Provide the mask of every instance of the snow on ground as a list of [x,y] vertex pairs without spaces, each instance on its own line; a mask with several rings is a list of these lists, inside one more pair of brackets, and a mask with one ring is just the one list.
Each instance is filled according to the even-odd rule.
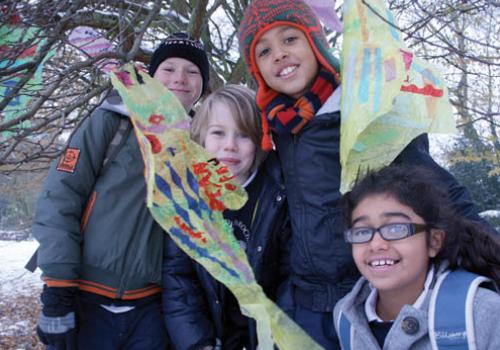
[[5,294],[14,293],[25,296],[32,294],[33,290],[38,290],[41,286],[40,273],[39,269],[32,273],[23,268],[24,266],[36,249],[39,244],[33,240],[27,240],[25,241],[0,241],[0,293]]
[[38,270],[32,273],[24,269],[24,266],[36,249],[38,243],[33,240],[15,241],[17,240],[0,240],[0,349],[4,350],[39,349],[43,348],[37,341],[35,329],[39,310],[39,297],[42,285],[40,278],[40,271]]
[[482,217],[486,219],[489,219],[500,218],[500,210],[487,210],[480,213],[478,214]]

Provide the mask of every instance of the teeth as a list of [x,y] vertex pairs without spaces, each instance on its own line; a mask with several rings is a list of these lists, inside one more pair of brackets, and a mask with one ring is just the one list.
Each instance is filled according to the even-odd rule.
[[289,74],[298,68],[296,67],[298,66],[290,66],[288,67],[287,67],[281,71],[279,75],[282,76]]
[[371,262],[370,261],[370,265],[375,267],[382,266],[389,266],[394,265],[395,261],[390,259],[382,259],[380,260],[375,260]]

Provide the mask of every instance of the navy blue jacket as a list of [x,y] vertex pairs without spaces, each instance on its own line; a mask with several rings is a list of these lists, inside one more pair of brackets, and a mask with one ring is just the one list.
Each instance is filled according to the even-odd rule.
[[[179,350],[198,349],[205,345],[214,345],[217,339],[222,339],[224,324],[223,315],[225,288],[219,283],[200,265],[192,260],[170,239],[166,239],[164,251],[163,274],[163,308],[166,326],[175,349]],[[278,160],[275,153],[271,152],[259,169],[254,181],[259,181],[263,185],[254,193],[249,193],[249,196],[258,196],[250,231],[251,235],[247,248],[247,256],[258,282],[271,300],[276,300],[279,286],[284,282],[288,274],[288,257],[290,228],[288,219],[285,192]],[[256,333],[254,322],[250,321],[249,332],[253,350],[256,345]]]
[[[351,246],[344,241],[342,234],[342,222],[340,210],[338,205],[341,194],[339,190],[341,171],[339,148],[340,144],[340,113],[337,108],[326,108],[325,112],[320,112],[297,134],[288,134],[274,135],[274,139],[280,159],[285,180],[292,230],[291,259],[292,281],[287,300],[280,300],[280,305],[289,304],[287,310],[294,307],[293,303],[316,312],[331,312],[336,302],[350,290],[359,276],[351,255]],[[456,181],[452,175],[438,165],[430,156],[427,134],[415,138],[400,154],[394,162],[424,166],[434,172],[448,191],[459,212],[466,217],[473,220],[481,220],[467,190]]]

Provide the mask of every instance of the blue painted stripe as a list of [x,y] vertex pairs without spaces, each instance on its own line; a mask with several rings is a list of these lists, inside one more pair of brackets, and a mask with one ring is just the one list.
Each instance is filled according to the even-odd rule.
[[390,24],[389,23],[390,31],[391,35],[396,42],[400,42],[401,41],[400,38],[399,33],[395,24],[395,21],[392,13],[388,8],[386,11],[387,15],[387,19]]
[[[344,85],[342,93],[345,94],[349,91],[354,91],[354,73],[356,65],[358,45],[359,47],[358,41],[354,41],[349,52],[348,57],[346,64],[347,68],[346,73],[343,77],[343,83]],[[342,116],[343,122],[347,121],[352,108],[355,99],[350,96],[345,96],[342,98],[343,104]]]
[[155,174],[155,180],[157,187],[172,203],[174,207],[175,211],[184,221],[187,225],[188,224],[192,229],[193,227],[189,218],[189,213],[178,204],[173,197],[171,191],[170,186],[162,177],[157,174]]
[[186,168],[186,177],[188,184],[190,188],[196,195],[198,199],[197,203],[202,213],[203,212],[209,212],[210,214],[210,218],[212,218],[212,212],[209,208],[205,201],[201,198],[199,190],[199,184],[197,179],[194,175],[190,170],[189,168]]
[[366,48],[363,51],[363,59],[362,70],[358,94],[358,98],[360,103],[367,103],[369,96],[369,80],[370,66],[371,54],[370,49]]
[[170,233],[179,238],[182,244],[192,251],[196,252],[197,255],[203,258],[210,260],[215,263],[221,267],[231,275],[241,281],[241,278],[235,270],[228,267],[227,264],[211,255],[206,248],[201,247],[195,243],[191,241],[187,235],[183,231],[176,227],[171,227],[169,230]]
[[415,69],[418,73],[422,74],[426,79],[432,82],[432,84],[439,88],[442,86],[441,81],[428,69],[422,66],[415,62],[415,58],[412,62],[412,64],[411,68]]
[[373,108],[373,112],[377,113],[380,109],[381,98],[382,78],[382,70],[383,72],[382,63],[382,56],[380,48],[376,48],[375,53],[375,65],[374,70],[375,74],[374,89]]
[[171,163],[167,161],[166,164],[170,171],[173,182],[180,188],[188,204],[188,208],[194,212],[201,218],[201,213],[200,208],[197,201],[187,193],[182,183],[182,180],[175,170],[171,165]]

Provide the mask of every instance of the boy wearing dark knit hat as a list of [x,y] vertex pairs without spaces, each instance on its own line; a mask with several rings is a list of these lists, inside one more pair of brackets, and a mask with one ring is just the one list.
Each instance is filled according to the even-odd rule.
[[[246,10],[238,32],[240,49],[251,73],[258,83],[256,101],[262,113],[263,136],[262,147],[268,150],[274,146],[278,152],[284,174],[292,226],[291,262],[292,278],[281,290],[279,305],[325,349],[340,349],[334,330],[332,312],[335,303],[350,290],[359,275],[352,260],[351,249],[343,240],[340,213],[338,206],[341,168],[339,158],[340,132],[340,79],[338,62],[331,54],[319,21],[308,5],[300,0],[254,0]],[[448,173],[437,165],[429,155],[427,135],[420,135],[399,156],[394,162],[417,163],[437,172],[445,187],[453,190],[453,197],[459,210],[469,218],[479,220],[476,209],[470,202],[470,197],[465,189]]]
[[203,45],[200,41],[189,36],[188,34],[180,32],[170,35],[154,52],[150,62],[149,70],[149,74],[153,77],[158,80],[176,95],[187,111],[190,111],[192,107],[206,91],[208,87],[209,73],[209,62]]
[[[128,118],[128,111],[117,94],[111,94],[73,134],[61,159],[55,162],[50,170],[37,206],[33,226],[33,235],[39,241],[38,262],[45,284],[41,297],[43,306],[38,323],[37,332],[41,341],[54,349],[171,349],[161,310],[161,273],[165,233],[152,217],[146,204],[146,186],[144,178],[144,164],[140,149]],[[184,33],[170,35],[154,52],[149,69],[150,74],[174,93],[188,112],[204,92],[208,83],[208,60],[202,44]]]

